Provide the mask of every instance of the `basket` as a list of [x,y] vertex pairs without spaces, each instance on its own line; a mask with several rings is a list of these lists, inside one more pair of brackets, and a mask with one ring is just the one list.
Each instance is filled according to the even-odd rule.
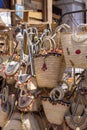
[[83,32],[76,34],[75,34],[71,32],[67,33],[69,32],[65,33],[61,33],[61,41],[64,54],[66,65],[68,67],[82,68],[84,68],[82,69],[87,68],[87,32]]
[[70,111],[70,108],[69,110],[66,114],[65,119],[67,125],[74,130],[76,130],[78,128],[82,130],[86,128],[87,128],[87,121],[86,114],[87,108],[84,109],[84,106],[81,104],[79,104],[76,112],[74,116],[73,112],[75,108],[75,105],[77,104],[73,103]]
[[44,111],[48,121],[53,124],[60,125],[63,123],[65,114],[68,110],[69,107],[65,104],[61,104],[63,103],[59,104],[61,103],[53,104],[48,100],[44,101],[43,99],[42,102],[42,103]]
[[63,75],[65,68],[65,63],[63,55],[57,52],[59,51],[57,51],[58,49],[54,39],[52,37],[48,36],[49,37],[45,37],[45,38],[41,44],[40,51],[40,53],[39,54],[34,56],[34,65],[35,73],[37,81],[38,87],[42,88],[44,87],[49,88],[53,88],[57,86],[58,85],[58,81],[60,81]]
[[[34,58],[34,63],[35,73],[37,81],[38,87],[43,88],[43,87],[52,88],[57,86],[58,85],[58,81],[60,81],[63,75],[65,68],[64,57],[61,55],[57,55],[49,54],[51,55],[43,56],[39,56]],[[45,67],[44,68],[45,70],[42,69],[43,65],[44,66],[46,66],[46,70]]]

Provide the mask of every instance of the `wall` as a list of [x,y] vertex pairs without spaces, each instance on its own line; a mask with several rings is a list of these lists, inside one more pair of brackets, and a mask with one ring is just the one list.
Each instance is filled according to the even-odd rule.
[[[62,9],[62,14],[64,14],[64,13],[78,10],[84,9],[84,5],[82,1],[83,0],[68,0],[64,1],[66,0],[62,0],[60,1],[56,3],[55,3],[58,7]],[[84,13],[78,13],[74,14],[66,15],[67,16],[63,17],[63,23],[67,23],[68,24],[74,29],[76,25],[81,24],[79,23],[84,23]]]

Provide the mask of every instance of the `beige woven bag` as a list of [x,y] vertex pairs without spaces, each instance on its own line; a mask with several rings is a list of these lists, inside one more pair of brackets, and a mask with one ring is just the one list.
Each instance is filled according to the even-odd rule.
[[3,106],[2,103],[3,102],[2,98],[6,98],[4,96],[1,98],[0,96],[0,127],[3,127],[6,122],[8,118],[9,112],[9,106],[8,102],[4,102]]
[[[24,130],[22,126],[21,119],[21,114],[19,113],[14,113],[11,118],[6,124],[3,128],[2,130]],[[26,129],[25,128],[25,130],[26,130]]]
[[81,130],[86,129],[87,127],[87,119],[86,115],[87,111],[87,108],[84,109],[84,106],[81,104],[79,104],[75,115],[72,113],[75,109],[75,105],[77,104],[73,103],[71,109],[71,111],[69,111],[66,113],[65,120],[68,126],[74,130],[77,130],[79,128]]
[[[67,93],[65,91],[68,91],[64,89],[63,91],[63,88],[61,87],[57,87],[55,88],[51,91],[49,95],[50,95],[49,98],[49,100],[42,100],[42,103],[45,114],[49,122],[53,124],[60,125],[62,124],[64,120],[64,116],[67,111],[68,111],[69,107],[67,103],[63,102],[62,98],[63,100],[65,95],[64,93]],[[68,90],[68,85],[67,88]]]
[[64,120],[64,116],[68,109],[68,106],[65,104],[61,104],[63,103],[59,104],[61,103],[53,104],[49,101],[48,100],[44,101],[44,99],[42,102],[44,110],[46,116],[48,121],[53,124],[60,125],[62,124]]
[[[65,33],[61,33],[61,41],[64,54],[65,58],[66,66],[68,67],[83,68],[87,68],[87,32],[82,32],[77,34],[71,33],[73,32],[69,33],[67,32]],[[79,26],[80,28],[80,25]]]
[[[43,49],[42,54],[38,55],[39,56],[34,57],[34,65],[36,77],[38,85],[41,88],[45,87],[48,88],[52,88],[58,85],[58,81],[60,81],[63,75],[65,69],[65,65],[64,58],[62,54],[58,54],[57,52],[53,52],[51,51],[51,47],[55,48],[54,49],[56,48],[55,41],[50,38],[47,39],[46,37],[47,43],[47,44],[46,47],[43,45],[45,48],[45,49]],[[47,52],[48,53],[43,54],[45,50],[46,53]],[[48,44],[48,40],[49,42],[51,44]],[[46,50],[46,48],[47,47],[48,48],[47,51]],[[50,51],[49,49],[50,47]]]
[[22,118],[22,122],[25,129],[26,130],[40,130],[40,129],[39,125],[37,121],[33,115],[34,114],[28,113],[26,114],[24,114]]

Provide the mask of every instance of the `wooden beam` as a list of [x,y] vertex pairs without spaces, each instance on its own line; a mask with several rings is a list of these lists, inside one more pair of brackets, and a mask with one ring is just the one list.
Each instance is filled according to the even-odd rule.
[[13,14],[15,19],[18,18],[16,19],[20,20],[20,22],[24,22],[24,20],[14,13],[15,14]]
[[42,9],[43,15],[43,21],[46,22],[47,20],[47,0],[43,0],[43,11]]
[[57,15],[53,13],[52,16],[52,18],[59,20],[61,16],[59,15]]
[[29,14],[29,18],[32,18],[42,20],[42,12],[36,12],[30,11]]
[[47,21],[50,23],[52,23],[52,0],[47,0]]

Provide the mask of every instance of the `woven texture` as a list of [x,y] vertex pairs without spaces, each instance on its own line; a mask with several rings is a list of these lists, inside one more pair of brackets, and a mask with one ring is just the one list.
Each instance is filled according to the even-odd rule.
[[0,127],[3,127],[5,123],[6,122],[8,117],[9,111],[7,110],[4,111],[1,105],[1,98],[0,101]]
[[43,106],[45,114],[49,122],[53,124],[60,125],[62,124],[64,120],[64,116],[65,114],[68,110],[68,109],[67,105],[58,104],[58,103],[54,105],[48,101],[42,101]]
[[3,128],[2,130],[23,130],[22,127],[21,118],[20,113],[14,113],[16,114],[12,115],[11,119],[9,120]]
[[[74,130],[76,130],[77,127],[80,128],[80,130],[82,130],[86,128],[87,128],[87,118],[83,118],[82,115],[79,119],[79,116],[74,116],[73,121],[71,119],[73,118],[69,116],[66,117],[66,121],[68,125],[68,126]],[[76,126],[74,122],[78,122],[76,123],[79,124],[80,120],[82,120],[81,125],[78,125]]]
[[66,63],[67,68],[68,67],[83,68],[87,68],[87,33],[83,32],[85,33],[77,34],[79,35],[75,35],[72,33],[67,34],[69,33],[62,33],[61,36],[61,41],[64,54]]
[[[76,103],[73,103],[71,106],[71,110],[69,110],[66,114],[65,119],[68,126],[74,130],[76,130],[77,127],[81,128],[79,129],[81,130],[85,129],[87,126],[87,119],[85,114],[87,114],[82,112],[85,111],[84,106],[82,104],[78,104],[77,110],[76,111],[74,115],[73,111],[74,112],[76,108]],[[87,111],[87,110],[86,109],[86,111]]]
[[[42,56],[34,58],[34,65],[35,71],[37,82],[39,87],[44,88],[42,87],[52,88],[57,86],[58,85],[58,81],[60,81],[63,75],[63,73],[65,69],[65,65],[64,61],[63,56],[59,56],[49,55],[44,59]],[[46,66],[46,70],[43,70],[42,68],[44,64],[44,62]]]
[[24,114],[22,121],[25,128],[25,130],[40,130],[38,123],[34,116],[30,113],[26,113],[28,114]]

